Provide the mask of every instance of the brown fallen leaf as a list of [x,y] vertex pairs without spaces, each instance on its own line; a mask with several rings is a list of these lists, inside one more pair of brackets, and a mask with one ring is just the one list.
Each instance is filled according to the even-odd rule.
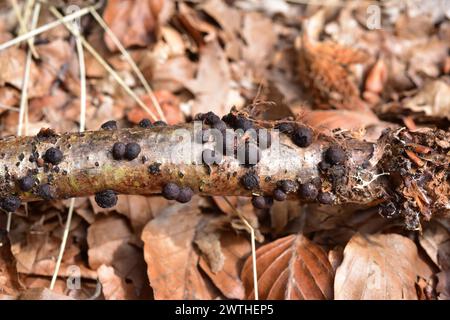
[[247,257],[251,252],[250,243],[247,238],[232,232],[223,232],[220,237],[220,246],[224,262],[221,270],[214,272],[208,263],[206,259],[202,256],[199,264],[201,268],[208,276],[214,284],[222,293],[226,297],[230,299],[245,299],[245,290],[240,278],[240,272]]
[[125,280],[116,274],[114,268],[110,266],[102,265],[97,269],[98,276],[98,280],[101,282],[103,294],[106,300],[134,300],[138,298],[135,294],[134,289],[132,284],[128,284]]
[[450,234],[448,230],[443,226],[436,221],[432,221],[427,225],[419,239],[420,244],[425,251],[434,263],[442,269],[440,270],[450,270]]
[[[177,97],[170,92],[166,90],[160,90],[155,92],[156,99],[160,105],[168,124],[171,125],[178,124],[184,122],[184,117],[180,109],[179,104],[180,103]],[[149,118],[148,113],[144,110],[140,106],[136,104],[131,110],[127,112],[126,116],[129,121],[135,124],[139,123],[143,118]],[[147,95],[140,97],[146,106],[147,105],[152,112],[156,115],[158,115],[155,107],[152,103],[151,98]]]
[[413,97],[405,99],[403,102],[404,107],[414,112],[424,113],[426,116],[450,119],[450,85],[448,82],[441,80],[434,80],[424,85]]
[[396,234],[389,234],[363,235],[356,233],[344,249],[344,258],[336,273],[334,288],[335,299],[339,300],[356,299],[384,299],[388,300],[399,299],[414,300],[418,299],[415,286],[418,275],[427,280],[431,275],[431,269],[419,258],[416,246],[409,238]]
[[[154,31],[158,23],[158,16],[163,4],[163,0],[137,0],[133,1],[121,0],[109,0],[103,14],[105,21],[124,46],[127,48],[131,46],[145,46],[153,42],[155,38]],[[105,32],[104,40],[109,50],[114,51],[118,49]]]
[[175,204],[165,209],[154,219],[147,224],[142,233],[142,240],[144,243],[144,257],[147,264],[147,272],[151,287],[153,288],[155,299],[209,299],[213,298],[204,279],[198,269],[199,256],[194,248],[192,243],[195,236],[197,226],[201,218],[200,211],[197,205],[198,200],[194,199],[189,205]]
[[[328,260],[327,254],[320,247],[309,240],[301,234],[297,234],[281,238],[262,247],[256,251],[257,261],[259,299],[289,300],[320,300],[333,298],[333,282],[334,272]],[[246,289],[248,299],[254,298],[252,260],[249,256],[244,266],[241,275],[242,280]]]
[[450,300],[450,270],[446,270],[441,272],[437,274],[438,282],[437,286],[436,287],[436,291],[438,295],[438,299],[443,300]]
[[5,295],[12,296],[16,296],[21,289],[16,268],[15,269],[14,257],[11,252],[10,244],[7,235],[0,231],[0,299]]
[[143,260],[142,252],[138,245],[140,245],[139,240],[131,231],[125,219],[116,215],[110,215],[110,216],[99,218],[88,228],[87,240],[89,248],[88,252],[89,264],[92,269],[96,270],[103,265],[112,266],[116,274],[125,281],[131,281],[139,297],[144,292],[147,285],[145,274],[145,264]]
[[74,300],[74,298],[58,293],[52,291],[46,288],[32,288],[23,292],[19,295],[18,300]]

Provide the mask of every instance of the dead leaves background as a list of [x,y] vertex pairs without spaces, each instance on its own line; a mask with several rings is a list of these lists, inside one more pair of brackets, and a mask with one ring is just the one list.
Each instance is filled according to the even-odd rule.
[[[181,123],[190,119],[198,112],[213,111],[222,116],[232,106],[240,107],[262,101],[275,101],[261,115],[267,119],[295,117],[324,132],[341,129],[374,142],[385,128],[404,124],[411,128],[432,124],[449,128],[450,23],[445,13],[436,11],[436,6],[424,6],[419,10],[401,2],[383,3],[383,30],[368,30],[365,26],[365,9],[356,2],[339,1],[339,6],[315,6],[280,0],[271,2],[235,1],[230,5],[227,1],[108,0],[102,14],[107,23],[128,50],[153,88],[169,124]],[[254,298],[249,236],[245,226],[222,197],[199,198],[187,205],[175,204],[158,196],[148,197],[121,195],[115,210],[102,210],[90,199],[77,199],[69,240],[54,292],[47,290],[53,272],[67,212],[68,202],[33,203],[14,216],[11,234],[0,233],[0,296],[5,299],[86,299],[94,294],[98,280],[102,286],[101,299],[250,299]],[[255,229],[258,242],[257,259],[259,297],[266,299],[450,299],[450,222],[437,220],[424,225],[422,234],[407,233],[399,226],[380,217],[375,208],[304,206],[294,201],[276,203],[271,210],[254,210],[247,198],[227,198]],[[66,29],[61,26],[39,36],[36,46],[40,59],[33,61],[30,74],[28,132],[33,135],[42,127],[51,127],[59,131],[77,131],[79,112],[79,77],[73,41]],[[122,126],[134,125],[147,115],[113,80],[91,56],[87,54],[88,95],[87,128],[96,129],[105,121],[116,118]],[[0,52],[0,127],[3,137],[16,132],[26,47],[20,46]],[[119,73],[153,112],[155,107],[112,42],[91,18],[82,18],[86,38]],[[0,41],[4,42],[17,35],[18,21],[9,6],[0,6]],[[74,264],[78,267],[82,278],[80,290],[69,290],[64,282]],[[42,10],[40,25],[54,20],[47,10]],[[5,226],[5,216],[0,214],[0,225]],[[83,6],[86,2],[68,1]]]

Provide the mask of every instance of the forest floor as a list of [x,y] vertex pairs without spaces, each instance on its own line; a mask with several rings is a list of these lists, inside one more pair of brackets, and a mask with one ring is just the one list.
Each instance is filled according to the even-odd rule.
[[[145,0],[130,1],[110,0],[97,10],[100,18],[89,12],[81,17],[78,24],[84,37],[116,73],[106,69],[89,51],[83,49],[87,83],[85,112],[80,111],[82,96],[78,39],[63,24],[37,35],[34,40],[0,50],[0,133],[2,137],[17,135],[36,135],[41,128],[51,128],[58,132],[76,132],[83,128],[97,131],[103,123],[114,118],[122,128],[134,126],[152,114],[171,125],[191,121],[197,113],[212,111],[223,117],[232,107],[259,106],[261,119],[295,118],[326,134],[338,129],[358,134],[368,141],[377,141],[384,129],[405,127],[413,131],[429,127],[450,130],[450,9],[448,1],[395,1],[217,0],[195,1]],[[423,223],[415,230],[407,230],[400,222],[380,216],[379,202],[369,206],[304,204],[296,200],[277,202],[268,209],[255,209],[248,197],[195,197],[188,204],[180,204],[160,196],[119,195],[118,205],[111,209],[101,209],[92,197],[63,200],[28,202],[11,216],[0,211],[0,298],[5,299],[249,299],[255,298],[253,277],[251,229],[256,237],[256,264],[259,299],[450,299],[450,220],[437,217]],[[0,45],[57,19],[51,9],[54,5],[62,15],[68,15],[97,1],[13,0],[0,3]],[[103,19],[136,63],[144,78],[143,82],[102,26]],[[52,284],[72,202],[74,207],[67,242],[55,280]],[[115,75],[123,79],[121,86]],[[33,29],[33,17],[38,18]]]

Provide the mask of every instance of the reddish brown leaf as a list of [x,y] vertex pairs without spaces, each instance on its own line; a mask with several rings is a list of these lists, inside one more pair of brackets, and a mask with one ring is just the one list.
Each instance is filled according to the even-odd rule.
[[151,287],[153,288],[155,299],[210,299],[213,297],[208,290],[207,285],[197,267],[199,259],[199,257],[192,244],[196,232],[196,228],[201,218],[200,211],[197,206],[197,201],[193,201],[190,205],[186,205],[176,204],[166,209],[154,219],[147,224],[142,233],[142,239],[144,243],[144,257],[147,264],[147,272]]
[[[334,272],[328,260],[327,255],[321,248],[300,234],[289,236],[279,239],[260,248],[256,251],[257,259],[257,265],[259,296],[260,299],[286,299],[290,300],[305,299],[332,299],[333,296],[332,287]],[[248,299],[254,297],[253,284],[253,274],[251,257],[249,257],[244,266],[242,272],[242,278],[247,294]]]
[[[134,45],[145,46],[151,43],[155,39],[154,30],[156,28],[158,16],[163,4],[163,0],[137,0],[133,1],[121,0],[109,0],[106,7],[103,15],[106,22],[111,29],[121,42],[126,48]],[[105,34],[104,38],[107,46],[112,52],[118,49],[110,38]]]
[[415,284],[418,276],[428,279],[431,274],[430,268],[419,258],[416,246],[409,238],[396,234],[362,235],[358,233],[354,235],[347,245],[344,251],[344,260],[337,270],[334,284],[335,299],[388,299],[418,299]]
[[208,275],[217,288],[221,291],[223,295],[230,299],[244,299],[245,295],[245,291],[239,275],[244,263],[244,259],[250,254],[250,243],[245,237],[234,234],[236,233],[227,232],[222,234],[220,239],[221,249],[224,259],[224,263],[222,269],[217,272],[213,272],[210,266],[204,257],[202,256],[200,260],[200,266],[204,272]]

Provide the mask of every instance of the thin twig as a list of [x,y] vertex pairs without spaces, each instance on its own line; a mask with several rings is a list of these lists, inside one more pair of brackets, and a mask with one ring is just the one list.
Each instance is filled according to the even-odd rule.
[[259,300],[258,281],[257,273],[256,256],[255,234],[254,228],[251,225],[234,206],[229,200],[227,197],[223,197],[225,201],[244,223],[250,231],[251,239],[252,262],[254,290],[255,300]]
[[[74,22],[74,31],[76,31],[75,38],[78,58],[79,62],[80,84],[80,112],[79,131],[82,132],[85,130],[86,114],[86,101],[87,97],[86,90],[86,73],[84,53],[83,48],[83,44],[81,40],[81,31]],[[54,286],[55,286],[61,264],[67,241],[70,229],[74,208],[75,202],[75,198],[71,198],[69,208],[69,210],[64,230],[64,232],[61,244],[57,261],[55,267],[50,286],[50,290],[53,290]]]
[[134,60],[111,29],[108,26],[104,20],[97,12],[93,7],[90,12],[99,24],[104,30],[116,46],[127,61],[145,89],[150,98],[152,103],[155,107],[161,120],[167,122],[160,105],[150,85],[144,76]]
[[[125,82],[110,65],[106,62],[96,50],[80,35],[80,39],[85,49],[87,49],[91,54],[111,75],[128,94],[134,99],[136,103],[148,113],[152,119],[152,120],[157,121],[158,119],[155,115],[143,102]],[[51,7],[50,10],[53,15],[63,21],[63,16],[59,13],[55,7]],[[65,21],[64,24],[71,33],[75,35],[76,33],[71,26],[70,27]]]
[[19,36],[4,43],[0,44],[0,51],[1,51],[15,45],[34,37],[55,27],[59,26],[61,24],[69,22],[73,20],[89,13],[90,7],[88,7],[81,10],[70,15],[65,16],[63,19],[57,20],[30,31],[25,34]]
[[[28,30],[27,25],[28,17],[24,15],[25,16],[22,16],[21,9],[17,2],[17,0],[10,0],[11,3],[16,16],[19,23],[19,35],[27,33]],[[28,39],[28,47],[29,47],[34,58],[38,58],[39,57],[33,42],[33,38],[29,38],[31,39]],[[27,8],[35,1],[33,0],[27,0],[26,7]]]

